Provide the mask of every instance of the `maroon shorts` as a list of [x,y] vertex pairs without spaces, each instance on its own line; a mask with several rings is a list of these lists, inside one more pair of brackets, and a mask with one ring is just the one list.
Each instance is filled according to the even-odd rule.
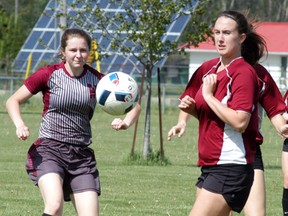
[[33,143],[28,152],[26,164],[26,169],[29,176],[33,182],[37,185],[40,177],[48,173],[56,173],[60,175],[63,180],[63,192],[65,201],[70,201],[70,193],[76,193],[86,191],[96,191],[100,196],[101,192],[99,174],[96,165],[96,161],[94,151],[87,146],[80,146],[72,145],[49,139],[40,138]]

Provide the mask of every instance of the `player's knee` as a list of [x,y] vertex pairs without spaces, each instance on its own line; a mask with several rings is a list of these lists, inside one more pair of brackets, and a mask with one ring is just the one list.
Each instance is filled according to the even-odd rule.
[[54,216],[62,215],[61,214],[63,206],[63,202],[59,201],[51,201],[46,203],[45,204],[45,212],[46,212]]
[[284,183],[284,188],[288,189],[288,174],[284,174],[283,178],[284,176],[284,178],[283,185]]

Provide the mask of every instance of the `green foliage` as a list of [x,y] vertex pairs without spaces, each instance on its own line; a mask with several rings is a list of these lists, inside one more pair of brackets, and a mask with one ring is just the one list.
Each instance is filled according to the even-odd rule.
[[17,30],[18,25],[15,25],[14,18],[12,15],[8,15],[5,10],[4,8],[0,9],[0,59],[11,59],[16,56],[16,55],[18,51],[17,48],[15,51],[15,44],[20,41],[24,39],[18,36],[21,35]]
[[144,165],[153,166],[157,165],[164,166],[171,165],[171,163],[168,158],[167,159],[164,155],[164,158],[161,158],[160,151],[155,152],[151,151],[148,155],[147,158],[144,158],[142,153],[135,152],[133,156],[129,155],[125,161],[124,159],[124,164],[127,165]]
[[207,9],[207,18],[215,18],[218,14],[221,11],[229,9],[241,11],[243,12],[248,11],[251,16],[253,16],[261,21],[279,22],[283,22],[288,21],[288,13],[286,12],[287,4],[287,0],[248,0],[250,1],[244,0],[239,0],[235,1],[227,0],[223,0],[217,1],[213,0],[209,0],[208,6],[209,5],[210,5]]
[[[18,2],[18,10],[17,15],[18,19],[17,21],[18,23],[21,19],[22,24],[21,29],[21,33],[24,37],[24,39],[26,39],[34,25],[43,11],[44,7],[45,7],[49,0],[17,0]],[[15,13],[15,9],[16,5],[15,6],[16,1],[14,0],[6,0],[4,1],[0,1],[0,7],[2,6],[6,11],[9,17],[11,14],[14,18]],[[24,40],[21,40],[21,45],[23,44]]]
[[202,42],[207,40],[207,38],[212,36],[212,32],[211,27],[206,21],[203,17],[207,16],[207,10],[210,5],[208,0],[199,0],[199,1],[189,22],[182,34],[180,40],[181,43],[187,43],[186,46],[190,46],[191,45],[197,46],[199,42]]
[[15,1],[13,0],[0,1],[0,69],[3,69],[7,74],[11,74],[11,66],[12,62],[18,53],[26,38],[29,34],[33,26],[36,22],[42,12],[45,5],[47,4],[48,0],[18,0],[18,7],[17,18],[15,21]]

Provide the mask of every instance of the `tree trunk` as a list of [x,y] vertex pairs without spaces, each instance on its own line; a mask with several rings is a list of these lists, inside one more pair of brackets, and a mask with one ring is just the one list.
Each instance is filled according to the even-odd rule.
[[143,156],[144,158],[148,158],[147,157],[151,151],[150,138],[150,134],[151,116],[151,84],[152,74],[151,69],[148,69],[146,70],[147,74],[147,89],[146,94],[146,111],[145,120],[144,137]]
[[[135,145],[136,141],[136,137],[138,125],[138,120],[140,119],[137,119],[135,123],[134,132],[133,140],[130,153],[130,157],[133,158],[134,156]],[[141,82],[139,94],[139,100],[138,102],[141,106],[143,92],[143,88],[145,76],[145,68],[143,68],[141,75]]]

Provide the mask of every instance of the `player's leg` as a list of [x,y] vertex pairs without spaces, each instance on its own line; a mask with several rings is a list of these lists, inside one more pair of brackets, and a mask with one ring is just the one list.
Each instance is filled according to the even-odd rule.
[[[248,199],[244,207],[244,210],[245,216],[265,216],[266,214],[266,195],[265,182],[264,171],[264,167],[260,145],[257,145],[256,149],[255,160],[253,164],[254,172],[254,179]],[[233,215],[231,211],[229,216]]]
[[283,181],[283,188],[282,201],[283,215],[288,215],[288,139],[285,139],[283,146],[282,157],[282,163]]
[[221,194],[213,193],[202,188],[200,192],[198,194],[196,200],[190,213],[189,216],[208,216],[206,215],[213,216],[228,216],[231,209],[226,202],[224,198]]
[[[205,180],[206,181],[207,181],[207,177],[208,175],[202,173],[198,180],[196,184],[197,188],[196,189],[196,198],[193,206],[190,212],[189,216],[199,216],[204,215],[202,216],[210,215],[208,216],[220,215],[224,215],[222,216],[228,215],[231,209],[230,208],[227,204],[223,196],[220,194],[210,192],[202,188]],[[214,206],[216,202],[220,204],[216,206],[218,208],[214,210],[215,206]],[[228,207],[227,213],[224,212],[226,212],[226,208]]]
[[61,177],[58,174],[54,173],[49,173],[44,175],[39,179],[38,184],[44,203],[45,207],[44,208],[44,215],[46,214],[47,215],[60,216],[62,215],[63,207],[63,194],[62,185],[63,181]]
[[255,160],[253,164],[254,172],[254,179],[248,199],[245,205],[244,210],[245,216],[265,216],[266,214],[266,190],[265,186],[264,165],[260,145],[257,145],[256,149]]
[[77,212],[78,216],[98,216],[99,214],[98,194],[100,194],[100,184],[98,172],[97,170],[94,174],[84,174],[76,176],[71,176],[70,181],[70,185],[72,193],[70,196],[74,206]]
[[245,205],[244,210],[245,216],[265,216],[266,214],[266,199],[265,184],[264,171],[259,169],[254,169],[254,181],[247,201]]
[[63,207],[63,188],[62,190],[64,171],[58,160],[62,156],[58,157],[59,151],[59,147],[58,143],[53,140],[46,139],[42,139],[42,138],[35,141],[28,151],[26,165],[26,169],[29,176],[34,183],[34,184],[38,186],[42,196],[44,203],[44,215],[49,215],[58,216],[62,215]]
[[97,192],[93,191],[84,191],[86,192],[74,193],[72,196],[72,201],[75,208],[78,216],[99,216],[99,211],[98,196]]

